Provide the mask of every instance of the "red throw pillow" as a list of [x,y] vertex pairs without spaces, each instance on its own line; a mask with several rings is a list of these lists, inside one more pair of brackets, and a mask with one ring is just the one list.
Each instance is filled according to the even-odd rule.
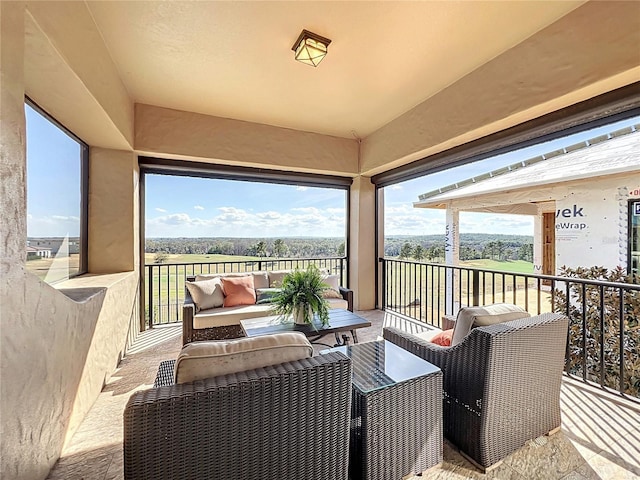
[[228,307],[240,305],[252,305],[256,303],[256,295],[254,287],[254,281],[253,276],[249,275],[248,276],[232,277],[222,277],[221,279],[223,291],[225,295],[223,307]]
[[453,329],[448,329],[450,330],[445,330],[441,332],[436,335],[431,339],[431,343],[437,344],[441,346],[450,346],[451,344],[453,333]]

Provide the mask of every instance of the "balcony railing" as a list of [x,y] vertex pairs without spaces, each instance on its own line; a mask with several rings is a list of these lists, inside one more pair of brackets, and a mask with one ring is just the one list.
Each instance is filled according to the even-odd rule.
[[347,286],[347,263],[345,257],[332,257],[329,258],[264,259],[243,261],[205,263],[188,263],[154,264],[145,265],[145,322],[148,328],[154,325],[178,322],[182,321],[182,306],[184,299],[186,277],[201,274],[229,273],[304,268],[313,263],[321,269],[340,275],[340,285]]
[[440,328],[443,315],[455,315],[461,307],[505,302],[520,305],[533,315],[548,312],[566,313],[570,320],[565,368],[568,375],[630,397],[636,401],[640,400],[640,285],[581,279],[577,278],[517,273],[389,259],[380,259],[382,267],[382,308]]

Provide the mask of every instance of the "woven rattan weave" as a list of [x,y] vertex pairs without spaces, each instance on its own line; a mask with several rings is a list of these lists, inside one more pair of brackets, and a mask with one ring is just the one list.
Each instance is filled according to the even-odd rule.
[[443,455],[442,400],[442,372],[436,367],[389,342],[375,341],[334,349],[344,352],[352,359],[353,371],[352,427],[350,447],[350,480],[397,480],[409,474],[418,474],[442,462]]
[[568,329],[568,318],[559,314],[543,314],[538,316],[475,329],[458,345],[448,348],[438,346],[395,328],[385,328],[383,334],[385,338],[441,368],[444,375],[444,436],[481,467],[487,468],[500,461],[530,440],[560,427],[560,390]]
[[[316,357],[184,384],[164,386],[133,393],[124,411],[124,474],[126,480],[191,480],[214,479],[226,480],[305,479],[347,480],[351,393],[351,360],[337,352]],[[171,380],[172,362],[163,362],[157,381],[162,383]]]

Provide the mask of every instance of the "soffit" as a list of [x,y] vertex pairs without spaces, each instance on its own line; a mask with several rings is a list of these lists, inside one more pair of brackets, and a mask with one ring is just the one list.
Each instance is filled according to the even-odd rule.
[[[436,2],[139,2],[86,2],[126,87],[134,102],[349,138],[366,136],[578,7],[583,1],[551,2]],[[294,62],[291,47],[302,27],[332,39],[327,58],[316,68]]]
[[423,208],[446,208],[447,203],[470,200],[476,204],[490,203],[487,199],[491,198],[491,202],[496,202],[497,197],[509,203],[515,203],[515,190],[522,190],[528,200],[530,195],[540,195],[541,188],[564,185],[565,190],[570,182],[619,175],[627,175],[635,179],[640,172],[638,153],[640,147],[640,125],[633,127],[633,132],[607,140],[598,139],[599,143],[595,143],[573,151],[546,159],[532,159],[536,162],[515,169],[453,189],[444,193],[431,196],[414,203],[414,207]]

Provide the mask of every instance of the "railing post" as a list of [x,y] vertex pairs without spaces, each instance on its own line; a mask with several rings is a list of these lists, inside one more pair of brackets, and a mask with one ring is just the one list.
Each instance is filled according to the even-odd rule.
[[386,308],[387,291],[386,272],[386,263],[383,257],[378,259],[381,264],[381,282],[382,288],[381,287],[382,298],[381,305],[383,312]]
[[472,306],[480,306],[480,270],[472,270]]
[[153,265],[148,265],[149,276],[148,303],[147,305],[149,313],[149,328],[152,328],[153,324],[153,315],[154,307],[153,309],[154,304],[153,297]]

